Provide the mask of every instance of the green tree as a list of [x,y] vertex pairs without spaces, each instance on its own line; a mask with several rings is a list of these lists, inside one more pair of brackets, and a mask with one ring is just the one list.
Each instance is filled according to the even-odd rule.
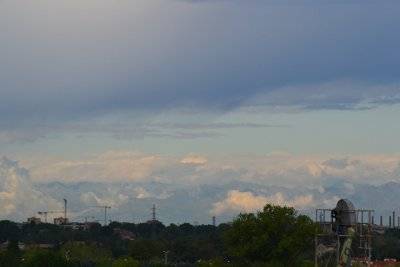
[[272,266],[301,266],[303,261],[310,258],[312,254],[313,242],[313,237],[316,229],[315,225],[309,217],[301,215],[299,217],[293,208],[276,206],[270,205],[266,205],[262,211],[255,214],[240,214],[234,221],[232,227],[226,232],[226,242],[229,253],[235,261],[249,262],[254,263],[258,262]]
[[198,261],[196,265],[198,267],[227,267],[232,266],[229,263],[225,262],[221,259],[218,258],[216,259],[205,261]]
[[71,267],[71,266],[61,254],[57,252],[46,250],[36,249],[26,252],[23,256],[23,260],[21,266],[24,267]]
[[113,262],[112,267],[139,267],[139,262],[129,257],[126,257],[118,259]]
[[17,241],[19,238],[20,234],[20,230],[15,222],[13,222],[6,220],[2,220],[4,221],[0,221],[0,241],[3,242],[8,241],[6,240]]
[[400,252],[400,231],[397,229],[387,229],[383,235],[374,235],[373,238],[373,244],[372,242],[373,247],[372,251],[373,255],[373,258],[382,260],[386,258],[399,258]]
[[89,244],[86,244],[82,242],[70,242],[61,247],[61,252],[69,261],[74,262],[78,262],[85,265],[96,264],[96,266],[110,266],[112,261],[112,255],[110,250],[105,248]]
[[135,240],[131,242],[130,241],[129,248],[130,254],[134,259],[142,261],[159,260],[162,256],[162,254],[165,249],[165,245],[160,241],[156,240],[144,239],[138,239],[140,240]]
[[21,258],[21,253],[18,246],[18,242],[14,241],[10,241],[8,245],[6,250],[0,252],[0,267],[14,267],[19,266]]

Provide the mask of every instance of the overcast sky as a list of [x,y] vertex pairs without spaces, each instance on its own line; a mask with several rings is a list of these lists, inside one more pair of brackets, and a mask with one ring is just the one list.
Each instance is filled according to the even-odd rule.
[[320,1],[298,0],[289,1],[261,0],[246,1],[234,0],[209,1],[159,0],[1,0],[0,5],[0,133],[1,154],[17,158],[37,154],[75,158],[83,154],[122,149],[176,155],[191,153],[212,154],[263,154],[279,151],[301,154],[351,154],[396,153],[400,143],[400,104],[400,36],[398,32],[400,21],[400,3],[396,1]]
[[391,209],[394,184],[383,185],[381,192],[377,186],[360,195],[359,190],[393,181],[400,182],[400,0],[81,0],[0,0],[0,218],[23,219],[45,209],[60,210],[66,197],[74,219],[84,216],[84,207],[110,204],[112,216],[137,214],[146,219],[153,202],[175,222],[195,220],[207,222],[211,215],[225,215],[227,219],[239,212],[257,210],[267,203],[293,206],[301,210],[333,206],[339,198],[374,195],[374,199],[356,203],[371,206],[371,201]]

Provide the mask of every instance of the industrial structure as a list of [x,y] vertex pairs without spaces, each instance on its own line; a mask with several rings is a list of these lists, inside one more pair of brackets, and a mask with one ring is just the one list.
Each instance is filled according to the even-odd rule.
[[[64,208],[61,212],[61,210],[52,210],[40,211],[36,212],[40,217],[33,217],[28,218],[27,223],[34,224],[38,224],[42,223],[42,218],[41,220],[40,216],[44,218],[44,223],[48,223],[48,218],[49,214],[62,214],[63,216],[53,218],[53,222],[55,225],[59,225],[65,227],[75,229],[81,229],[86,228],[92,224],[96,222],[93,221],[94,217],[93,216],[87,217],[85,217],[85,222],[86,223],[82,224],[75,222],[70,222],[69,217],[68,219],[67,206],[68,202],[67,199],[63,199],[64,203]],[[108,219],[107,214],[108,216],[107,211],[112,208],[109,206],[92,206],[88,208],[100,208],[104,210],[104,225],[107,225]],[[92,221],[87,221],[89,217]]]
[[352,203],[346,199],[340,199],[334,209],[317,209],[315,213],[315,221],[319,224],[320,228],[315,237],[315,267],[322,266],[352,266],[352,262],[356,261],[360,264],[367,266],[371,260],[371,246],[373,230],[374,210],[366,209],[356,209]]
[[64,216],[62,217],[54,218],[54,224],[59,225],[67,225],[69,222],[67,215],[67,200],[65,199],[63,199],[64,203],[64,212],[63,210]]
[[39,215],[44,217],[44,222],[47,223],[48,221],[48,214],[61,213],[63,212],[60,211],[39,211],[38,214]]
[[152,211],[152,221],[156,221],[157,220],[156,217],[156,206],[157,205],[153,204]]
[[108,219],[107,216],[107,210],[111,209],[111,206],[104,205],[102,206],[90,206],[93,208],[99,208],[104,209],[104,226],[107,225],[108,220],[106,219]]
[[36,217],[31,217],[27,219],[27,223],[30,224],[39,224],[41,223],[41,219]]
[[158,223],[159,221],[157,219],[156,206],[154,203],[151,209],[151,219],[146,222],[148,223]]
[[[49,210],[43,211],[37,211],[38,215],[44,217],[44,222],[47,223],[48,223],[48,215],[51,214],[62,214],[65,216],[58,217],[53,219],[54,223],[55,224],[59,225],[63,225],[68,224],[69,221],[67,215],[67,200],[65,199],[63,199],[64,203],[64,210],[62,211],[53,211]],[[40,223],[41,222],[40,218],[36,218],[40,220],[39,221]],[[35,218],[36,217],[32,217],[31,220]],[[38,221],[36,221],[37,224],[38,222]]]

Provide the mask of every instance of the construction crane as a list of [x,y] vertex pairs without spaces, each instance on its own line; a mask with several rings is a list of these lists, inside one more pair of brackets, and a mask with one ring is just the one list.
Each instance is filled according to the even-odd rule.
[[64,213],[64,218],[66,223],[67,221],[67,200],[65,199],[63,199],[64,203],[64,210],[62,211],[39,211],[38,214],[42,216],[44,216],[45,220],[45,224],[46,222],[47,224],[48,214],[59,213]]
[[47,224],[48,214],[59,213],[63,213],[63,211],[39,211],[38,214],[42,216],[44,216],[45,220],[45,224],[46,222]]
[[90,206],[93,208],[100,208],[104,209],[104,225],[107,225],[107,210],[111,209],[111,207],[109,206],[103,205],[105,206]]

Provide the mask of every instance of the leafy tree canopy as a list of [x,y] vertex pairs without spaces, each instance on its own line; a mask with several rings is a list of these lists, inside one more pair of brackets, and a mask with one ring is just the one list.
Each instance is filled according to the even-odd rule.
[[113,262],[112,267],[139,267],[139,262],[129,257],[123,257],[118,259]]
[[226,232],[226,241],[229,253],[234,259],[246,262],[257,262],[270,263],[276,266],[282,265],[285,266],[300,266],[303,259],[308,258],[311,253],[313,238],[316,229],[315,225],[309,217],[301,215],[299,216],[293,208],[276,206],[267,204],[262,211],[257,213],[240,214],[234,221],[231,228]]

